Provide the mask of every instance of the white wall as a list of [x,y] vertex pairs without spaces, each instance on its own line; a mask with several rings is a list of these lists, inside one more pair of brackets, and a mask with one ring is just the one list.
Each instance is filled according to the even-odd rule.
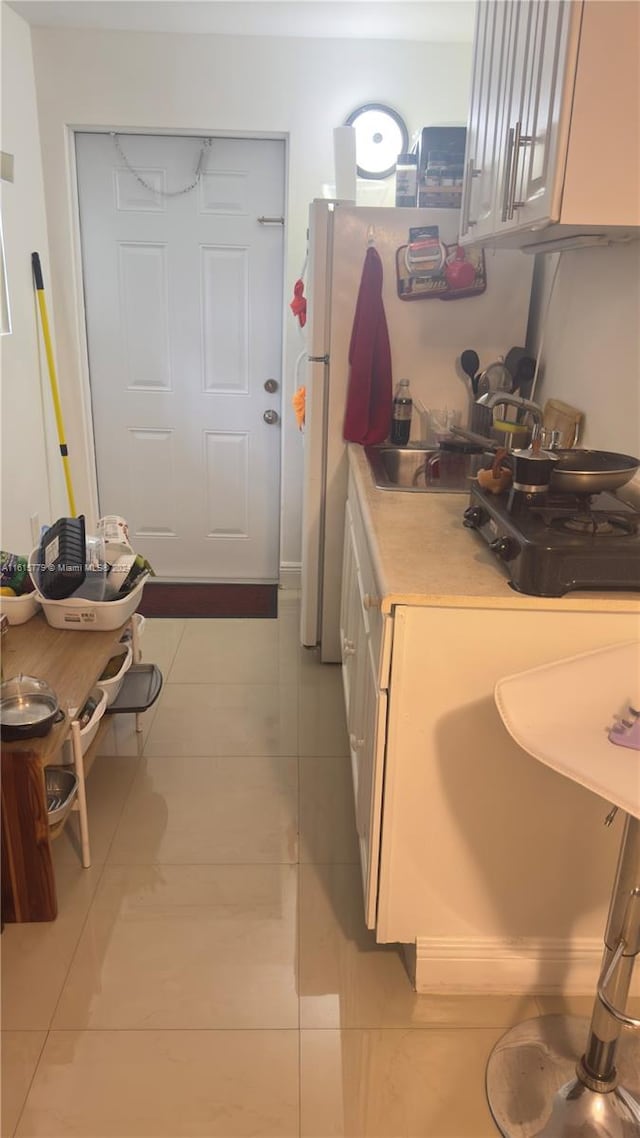
[[82,396],[82,338],[78,319],[74,277],[77,254],[72,241],[72,179],[65,128],[69,126],[161,129],[278,134],[289,139],[288,222],[283,318],[286,332],[283,396],[283,462],[281,563],[284,568],[300,565],[302,442],[294,421],[290,400],[296,385],[293,365],[305,342],[287,306],[305,257],[308,204],[333,178],[333,130],[353,108],[366,101],[386,101],[402,113],[412,133],[425,125],[466,123],[471,61],[471,46],[350,40],[339,41],[35,29],[33,34],[58,339],[64,405],[77,476],[81,508],[91,513],[92,458],[83,441],[89,413]]
[[548,397],[557,397],[585,412],[585,422],[581,443],[589,448],[625,453],[640,457],[640,241],[626,245],[562,252],[545,327],[545,312],[559,255],[538,255],[534,278],[534,294],[529,332],[529,346],[536,353],[543,333],[541,364],[544,368],[543,380],[536,393],[536,400],[543,403]]
[[0,340],[2,375],[2,508],[0,527],[0,546],[5,550],[28,555],[32,547],[29,517],[35,514],[43,524],[68,512],[51,406],[51,398],[44,355],[40,355],[38,321],[31,266],[32,251],[40,254],[47,291],[49,280],[48,268],[49,256],[30,31],[27,23],[2,4],[1,38],[2,80],[1,150],[14,156],[14,183],[2,182],[2,214],[12,331]]

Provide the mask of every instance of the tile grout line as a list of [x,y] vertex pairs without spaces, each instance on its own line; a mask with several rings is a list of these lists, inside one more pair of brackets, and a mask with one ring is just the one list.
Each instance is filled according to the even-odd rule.
[[239,1034],[283,1032],[300,1036],[302,1032],[331,1033],[374,1032],[416,1034],[421,1032],[432,1034],[440,1032],[457,1033],[497,1031],[506,1033],[520,1022],[490,1023],[453,1023],[444,1021],[429,1023],[386,1024],[366,1023],[348,1026],[339,1025],[329,1026],[304,1025],[306,1027],[260,1026],[231,1027],[223,1026],[208,1026],[132,1027],[96,1026],[44,1028],[5,1028],[0,1034],[32,1034],[44,1031],[46,1037],[52,1034],[60,1035],[67,1034],[81,1035],[97,1033],[110,1034],[134,1033],[139,1034],[195,1033],[208,1034]]
[[56,1001],[51,1014],[47,1031],[47,1039],[54,1020],[74,962],[77,955],[80,943],[88,923],[108,862],[108,858],[115,839],[115,835],[123,815],[125,807],[131,793],[144,751],[144,741],[143,744],[142,753],[134,757],[136,761],[136,767],[130,782],[108,845],[90,902],[78,933],[73,952],[71,954],[68,965],[61,983]]
[[[143,754],[135,756],[136,767],[128,786],[127,792],[123,799],[120,810],[114,825],[112,834],[106,850],[103,865],[103,873],[109,862],[109,856],[113,847],[117,831],[122,820],[125,809],[133,790],[133,787],[138,776]],[[121,756],[124,758],[129,758],[129,756]]]
[[59,988],[58,995],[49,1020],[49,1025],[47,1030],[50,1031],[54,1020],[75,959],[78,952],[79,946],[89,919],[101,881],[103,877],[106,866],[106,859],[102,864],[100,872],[97,878],[95,887],[92,893],[90,902],[80,927],[73,951],[70,956],[69,962]]
[[45,1032],[44,1038],[30,1079],[10,1138],[14,1138],[18,1131],[21,1120],[27,1105],[27,1102],[39,1068],[43,1053],[45,1049],[50,1033],[50,1027]]
[[[183,620],[183,627],[177,640],[175,648],[172,655],[171,655],[166,677],[163,677],[164,683],[169,683],[169,677],[175,662],[176,657],[186,631],[186,625]],[[154,618],[147,618],[150,620]]]

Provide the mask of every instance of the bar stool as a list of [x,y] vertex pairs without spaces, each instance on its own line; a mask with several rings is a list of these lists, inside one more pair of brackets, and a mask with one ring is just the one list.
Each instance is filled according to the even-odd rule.
[[564,659],[499,681],[495,690],[496,704],[507,730],[522,748],[545,765],[607,799],[614,806],[605,821],[609,824],[618,808],[626,815],[606,928],[604,955],[590,1022],[559,1015],[542,1016],[517,1025],[501,1038],[490,1055],[486,1072],[487,1098],[494,1120],[504,1138],[640,1138],[640,1020],[628,1015],[625,1009],[636,955],[640,952],[640,751],[620,717],[632,706],[639,710],[637,696],[640,692],[640,642],[634,641]]

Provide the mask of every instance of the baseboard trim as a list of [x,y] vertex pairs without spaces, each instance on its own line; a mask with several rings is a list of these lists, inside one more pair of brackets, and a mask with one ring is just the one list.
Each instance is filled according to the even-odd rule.
[[[594,995],[603,955],[603,940],[596,938],[573,938],[569,941],[561,938],[469,938],[463,939],[417,937],[415,944],[403,946],[406,966],[416,991],[420,993],[478,994],[555,995]],[[636,974],[632,988],[633,995],[640,989],[640,976]]]
[[301,587],[301,567],[300,563],[281,563],[279,571],[279,585],[282,590],[299,590]]

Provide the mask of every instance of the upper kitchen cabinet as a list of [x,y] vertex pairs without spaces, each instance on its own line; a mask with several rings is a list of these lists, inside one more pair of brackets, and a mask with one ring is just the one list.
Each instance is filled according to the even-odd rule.
[[461,236],[468,235],[475,243],[481,237],[490,236],[494,230],[494,188],[498,180],[499,142],[498,123],[502,100],[502,81],[507,68],[507,8],[514,5],[499,3],[479,3],[477,7],[471,98],[467,131],[464,181],[461,208]]
[[640,105],[637,89],[640,7],[634,3],[594,0],[486,0],[478,5],[474,51],[474,66],[468,126],[460,242],[527,249],[577,236],[603,235],[619,240],[640,236]]

